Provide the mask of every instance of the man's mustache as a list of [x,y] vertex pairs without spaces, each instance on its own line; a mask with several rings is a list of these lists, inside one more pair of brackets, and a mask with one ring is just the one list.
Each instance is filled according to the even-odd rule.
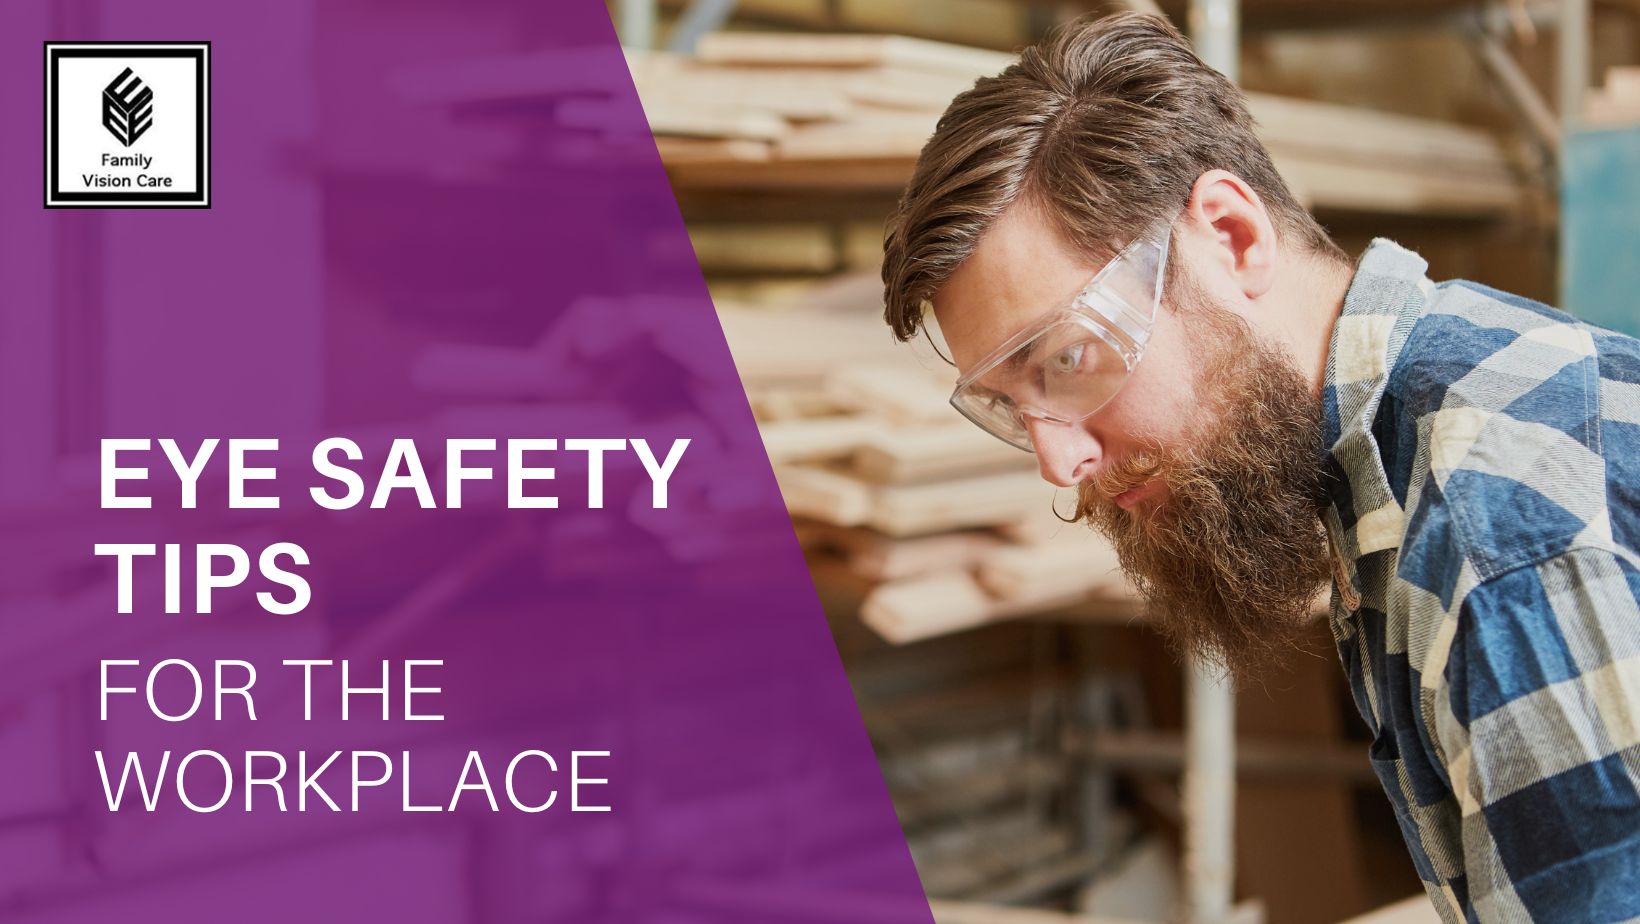
[[1135,454],[1098,470],[1078,487],[1078,519],[1082,518],[1094,503],[1113,503],[1116,497],[1159,476],[1167,468],[1160,453],[1147,451]]

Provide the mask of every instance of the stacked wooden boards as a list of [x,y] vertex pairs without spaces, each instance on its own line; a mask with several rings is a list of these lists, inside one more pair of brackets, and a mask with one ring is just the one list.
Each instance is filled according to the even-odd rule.
[[[1040,31],[1043,16],[1037,0],[843,0],[735,0],[734,19],[740,23],[759,23],[814,32],[886,32],[991,48],[1016,48]],[[688,0],[662,0],[664,7],[684,8]]]
[[[941,109],[980,76],[998,72],[1013,60],[1008,54],[898,36],[802,34],[718,33],[703,37],[694,56],[634,55],[628,63],[675,184],[703,188],[806,188],[894,190],[902,186]],[[708,116],[727,112],[760,117],[764,132],[713,132]],[[702,117],[697,124],[680,124],[679,113]],[[779,131],[767,131],[769,115],[781,120]]]
[[[730,32],[705,36],[693,57],[652,54],[634,56],[629,63],[674,184],[681,189],[895,190],[904,184],[921,149],[951,97],[1012,62],[1007,54],[896,36],[757,33]],[[1499,139],[1481,130],[1432,120],[1284,97],[1250,94],[1250,106],[1277,164],[1300,198],[1315,207],[1382,213],[1484,217],[1517,214],[1530,206],[1523,178]]]
[[[952,97],[1012,63],[1010,54],[894,35],[721,32],[705,36],[692,56],[633,51],[627,62],[664,161],[679,193],[761,192],[897,194],[909,177],[917,156]],[[1427,119],[1285,97],[1249,94],[1250,106],[1278,166],[1301,199],[1316,208],[1389,214],[1482,218],[1535,214],[1541,192],[1499,138],[1479,129]],[[445,62],[395,74],[392,83],[406,99],[439,107],[484,107],[503,112],[532,112],[545,105],[558,125],[592,133],[619,133],[623,121],[611,117],[610,100],[622,92],[626,77],[588,53],[561,50]],[[648,139],[627,138],[631,151],[647,147]],[[519,155],[499,141],[498,158]]]
[[981,432],[945,403],[954,377],[948,367],[882,335],[873,347],[863,317],[791,310],[749,309],[720,305],[719,312],[786,500],[819,579],[855,582],[863,591],[862,619],[890,642],[907,642],[1008,617],[1077,607],[1090,616],[1129,619],[1137,610],[1109,546],[1085,527],[1056,519],[1053,504],[1068,512],[1075,502],[1071,491],[1056,492],[1038,476],[1034,458]]
[[1640,125],[1640,66],[1612,67],[1607,72],[1603,86],[1590,93],[1586,101],[1586,118],[1594,126]]

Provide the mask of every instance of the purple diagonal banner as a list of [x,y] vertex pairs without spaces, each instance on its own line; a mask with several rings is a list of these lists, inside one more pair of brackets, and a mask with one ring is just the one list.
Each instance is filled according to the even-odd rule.
[[[12,142],[0,147],[0,542],[0,920],[13,921],[925,922],[931,917],[603,3],[593,0],[309,0],[256,4],[186,0],[9,0],[0,11],[0,111]],[[45,43],[209,43],[207,103],[195,107],[187,72],[158,57],[132,67],[152,93],[152,127],[128,146],[102,127],[102,94],[121,63],[83,57],[57,75],[57,157],[90,158],[111,177],[189,180],[187,120],[205,114],[209,208],[43,208]]]

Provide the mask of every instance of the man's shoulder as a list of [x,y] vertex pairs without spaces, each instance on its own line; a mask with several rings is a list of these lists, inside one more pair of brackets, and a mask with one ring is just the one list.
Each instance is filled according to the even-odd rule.
[[1533,383],[1549,384],[1583,359],[1611,355],[1617,375],[1640,381],[1640,341],[1584,323],[1569,313],[1537,301],[1461,279],[1433,285],[1390,372],[1388,392],[1418,415],[1457,405],[1532,415],[1535,409],[1515,404],[1532,390]]
[[1465,280],[1435,285],[1391,371],[1381,411],[1398,418],[1394,428],[1416,443],[1416,453],[1402,453],[1403,462],[1417,469],[1405,476],[1423,483],[1416,499],[1409,498],[1409,541],[1415,550],[1421,526],[1444,523],[1445,544],[1456,544],[1482,580],[1565,551],[1575,545],[1616,543],[1632,548],[1640,541],[1640,513],[1631,499],[1611,508],[1608,487],[1613,481],[1634,486],[1619,495],[1640,497],[1640,411],[1640,341],[1587,324],[1547,305]]
[[1481,365],[1505,348],[1514,348],[1493,364],[1517,374],[1530,374],[1547,362],[1563,367],[1555,358],[1587,355],[1599,358],[1601,378],[1630,383],[1640,383],[1640,339],[1593,325],[1560,308],[1469,280],[1457,279],[1433,284],[1393,371],[1400,375],[1440,368],[1449,376]]

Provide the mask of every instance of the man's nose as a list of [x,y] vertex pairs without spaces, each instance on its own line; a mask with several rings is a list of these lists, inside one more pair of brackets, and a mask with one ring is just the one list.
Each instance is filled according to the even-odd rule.
[[1027,417],[1026,426],[1039,461],[1040,472],[1043,479],[1059,487],[1073,487],[1090,475],[1101,457],[1101,447],[1097,438],[1078,425],[1052,422]]

